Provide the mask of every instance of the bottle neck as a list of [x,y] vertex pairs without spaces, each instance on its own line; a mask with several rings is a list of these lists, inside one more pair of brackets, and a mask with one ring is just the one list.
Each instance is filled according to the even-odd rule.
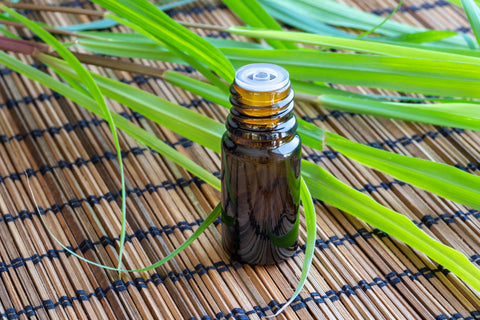
[[292,111],[294,107],[294,93],[289,85],[277,91],[265,92],[257,92],[245,90],[238,86],[234,83],[230,89],[231,94],[230,101],[233,106],[227,119],[226,127],[233,141],[240,144],[268,144],[276,146],[289,141],[295,134],[297,123]]

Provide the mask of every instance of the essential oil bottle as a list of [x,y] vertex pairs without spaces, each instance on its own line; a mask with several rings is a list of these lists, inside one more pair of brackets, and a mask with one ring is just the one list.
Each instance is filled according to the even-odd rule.
[[288,72],[280,66],[262,63],[246,65],[237,70],[235,80],[230,89],[232,108],[226,122],[226,131],[222,139],[222,236],[223,246],[235,260],[254,265],[262,265],[278,263],[293,255],[297,247],[301,152],[301,140],[296,132],[297,122],[293,112],[294,104],[293,100],[294,94],[291,88]]

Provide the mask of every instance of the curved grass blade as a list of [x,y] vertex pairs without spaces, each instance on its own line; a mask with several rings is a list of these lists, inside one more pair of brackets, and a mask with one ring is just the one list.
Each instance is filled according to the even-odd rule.
[[478,4],[476,4],[474,0],[460,0],[465,12],[467,16],[478,44],[480,45],[480,10],[478,6]]
[[222,208],[220,202],[202,223],[198,228],[189,238],[173,251],[168,255],[162,259],[148,267],[140,269],[130,270],[126,270],[129,272],[139,272],[148,271],[158,267],[162,265],[170,260],[175,256],[186,248],[212,224],[220,215]]
[[[105,18],[107,19],[101,19],[97,20],[87,23],[76,24],[67,26],[62,26],[56,28],[68,31],[78,31],[97,30],[110,28],[118,25],[118,22],[111,19]],[[182,5],[190,3],[196,0],[182,0],[176,1],[174,0],[169,3],[158,6],[158,9],[164,11],[169,10]]]
[[313,201],[306,183],[302,176],[301,181],[300,195],[303,205],[305,214],[307,239],[306,240],[306,246],[304,260],[302,268],[302,271],[299,282],[295,291],[291,297],[275,314],[271,316],[267,316],[266,318],[270,318],[275,317],[282,313],[297,297],[300,293],[304,286],[309,273],[309,272],[314,254],[316,234],[316,215],[314,206]]
[[29,190],[41,221],[47,231],[51,236],[53,240],[59,244],[65,251],[83,261],[92,265],[105,269],[121,272],[139,272],[148,271],[158,267],[169,261],[185,249],[205,231],[219,216],[221,212],[221,203],[219,203],[188,239],[183,242],[179,247],[162,259],[153,264],[148,267],[137,269],[122,269],[119,267],[116,268],[98,263],[94,261],[87,259],[73,251],[54,235],[53,231],[49,228],[47,223],[38,209],[39,207],[29,181],[28,174],[25,173]]
[[392,12],[380,23],[375,26],[371,29],[363,33],[356,38],[359,39],[360,39],[372,33],[381,27],[387,22],[389,21],[392,16],[396,13],[401,6],[403,4],[404,0],[401,0]]
[[427,123],[443,126],[455,127],[473,130],[480,131],[480,105],[472,103],[457,103],[453,102],[449,103],[428,104],[408,103],[397,103],[339,96],[329,95],[324,95],[319,97],[318,101],[324,106],[328,108],[345,111],[389,118]]
[[119,258],[119,268],[122,261],[126,230],[126,207],[125,178],[123,172],[123,164],[120,144],[117,133],[114,120],[100,91],[100,90],[88,71],[84,68],[75,56],[68,50],[53,36],[35,23],[12,10],[2,5],[0,9],[7,12],[23,24],[48,44],[68,63],[78,76],[80,80],[85,86],[90,94],[96,102],[102,112],[102,115],[109,125],[113,137],[115,148],[117,152],[117,157],[119,165],[119,171],[121,183],[121,208],[122,222],[120,238]]
[[325,143],[338,151],[344,155],[364,165],[381,171],[401,180],[456,202],[461,203],[476,209],[480,209],[480,177],[470,174],[452,166],[421,159],[401,155],[381,150],[350,141],[338,135],[329,132],[325,134]]
[[409,245],[419,250],[455,274],[475,289],[480,292],[480,271],[461,253],[435,240],[422,231],[411,221],[406,217],[381,205],[366,195],[346,185],[334,177],[319,166],[303,160],[302,165],[302,174],[313,196],[318,199],[330,204],[352,215],[389,234]]

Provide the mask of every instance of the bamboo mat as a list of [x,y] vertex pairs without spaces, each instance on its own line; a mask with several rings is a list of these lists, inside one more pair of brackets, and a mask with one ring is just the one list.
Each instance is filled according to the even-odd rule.
[[[218,221],[174,260],[150,272],[119,275],[88,264],[69,254],[52,239],[39,218],[40,213],[54,235],[78,254],[106,265],[116,266],[120,227],[118,167],[108,124],[46,88],[0,65],[0,319],[257,319],[276,311],[292,294],[298,282],[304,255],[304,246],[300,246],[296,256],[277,266],[253,267],[230,261],[221,248]],[[362,222],[324,203],[316,202],[318,226],[315,255],[309,279],[300,297],[278,319],[480,319],[480,294],[470,289],[453,275],[420,253]],[[159,260],[187,239],[219,201],[219,193],[171,162],[137,144],[129,137],[121,135],[127,190],[128,234],[124,261],[126,268],[140,268]],[[330,150],[319,151],[304,147],[303,157],[323,166],[343,181],[373,197],[378,202],[406,215],[427,233],[464,253],[480,266],[480,212],[438,197],[357,164]],[[372,117],[328,110],[318,105],[297,103],[296,115],[356,141],[396,152],[454,165],[476,175],[480,166],[480,134],[469,131]],[[468,25],[462,11],[443,0],[407,0],[394,19],[413,25],[469,32]],[[223,122],[227,111],[198,97],[175,88],[156,78],[92,67],[95,71],[149,91]],[[218,155],[187,140],[112,102],[114,109],[164,140],[218,176],[220,163]],[[174,19],[228,26],[242,23],[219,1],[200,0],[194,3],[168,12]],[[62,13],[23,11],[29,18],[55,25],[88,22],[90,18]],[[397,5],[394,0],[342,1],[385,17]],[[89,1],[35,0],[34,3],[96,8]],[[190,68],[149,61],[136,60],[145,65],[191,72]],[[230,38],[230,34],[196,30],[198,34]],[[302,218],[299,243],[304,244],[305,226]],[[27,39],[33,36],[24,29],[16,31]],[[45,70],[28,57],[19,56],[23,60]],[[349,87],[351,91],[366,92],[363,88]],[[27,175],[33,192],[28,189]]]

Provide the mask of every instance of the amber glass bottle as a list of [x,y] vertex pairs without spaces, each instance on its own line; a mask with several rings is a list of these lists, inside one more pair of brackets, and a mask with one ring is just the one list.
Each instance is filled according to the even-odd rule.
[[270,64],[251,64],[238,69],[234,82],[231,87],[231,95],[230,100],[233,106],[226,122],[226,132],[222,139],[222,235],[224,248],[230,253],[233,259],[255,265],[273,264],[284,260],[294,254],[297,244],[301,153],[301,139],[296,133],[297,121],[292,111],[294,106],[293,98],[294,94],[291,88],[288,73],[284,68]]

